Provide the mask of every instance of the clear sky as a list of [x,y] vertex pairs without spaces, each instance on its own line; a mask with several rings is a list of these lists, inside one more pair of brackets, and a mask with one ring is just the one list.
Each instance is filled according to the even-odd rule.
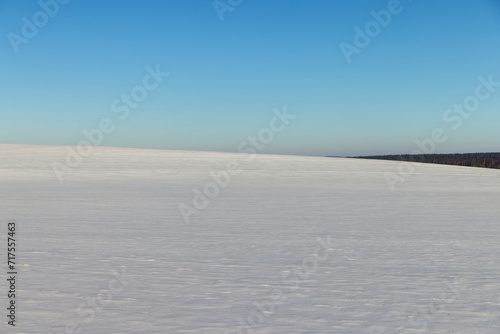
[[[263,153],[315,155],[349,155],[409,153],[417,148],[415,141],[430,138],[433,129],[442,128],[448,139],[436,145],[436,152],[463,152],[500,151],[500,82],[500,42],[500,2],[495,0],[404,0],[398,1],[360,0],[220,0],[215,8],[213,0],[58,0],[27,1],[0,0],[0,143],[22,143],[76,146],[84,138],[82,131],[96,129],[103,118],[111,119],[115,129],[103,137],[102,145],[113,146],[236,152],[240,143],[269,126],[275,108],[297,116],[283,131],[274,133],[274,140],[266,144]],[[121,96],[131,94],[135,87],[135,96],[145,91],[147,95],[122,121],[116,108],[125,106]],[[151,90],[142,89],[148,66],[154,71],[158,64],[161,71],[170,73],[157,84],[151,77],[145,82]],[[445,114],[448,108],[467,102],[471,111],[467,118],[455,111]],[[481,76],[491,84],[477,89]],[[380,13],[378,24],[371,12]]]

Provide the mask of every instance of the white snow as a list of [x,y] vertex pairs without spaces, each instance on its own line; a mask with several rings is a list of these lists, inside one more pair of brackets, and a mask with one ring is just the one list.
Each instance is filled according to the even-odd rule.
[[[500,333],[500,170],[421,164],[392,193],[384,176],[384,172],[397,172],[398,162],[333,158],[268,155],[251,156],[242,154],[93,147],[93,153],[65,174],[61,183],[50,166],[55,161],[65,163],[66,148],[56,146],[0,145],[0,188],[2,249],[6,254],[7,221],[17,221],[18,305],[15,331],[6,324],[7,300],[6,263],[1,267],[0,304],[4,321],[0,333],[71,333],[73,328],[82,333],[441,333]],[[237,161],[242,171],[231,177],[230,184],[187,224],[179,211],[179,204],[192,205],[194,187],[202,190],[212,179],[209,173],[224,171],[230,161]]]

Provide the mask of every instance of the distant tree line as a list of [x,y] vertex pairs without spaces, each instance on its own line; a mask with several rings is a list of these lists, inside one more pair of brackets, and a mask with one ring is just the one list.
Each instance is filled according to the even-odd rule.
[[351,158],[390,160],[405,161],[440,164],[465,166],[500,169],[500,153],[470,153],[460,154],[430,154],[412,155],[408,154],[398,155],[362,156],[354,157]]

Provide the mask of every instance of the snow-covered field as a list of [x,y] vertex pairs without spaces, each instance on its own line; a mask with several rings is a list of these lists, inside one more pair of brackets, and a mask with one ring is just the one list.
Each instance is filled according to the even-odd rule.
[[[65,163],[65,147],[14,145],[0,145],[1,245],[6,258],[7,221],[17,221],[17,316],[15,329],[6,324],[7,302],[6,262],[0,269],[0,307],[3,311],[0,333],[415,333],[500,333],[500,171],[438,165],[421,165],[392,192],[383,173],[397,171],[398,162],[312,157],[171,151],[97,147],[75,167],[67,169],[60,183],[51,166],[53,162]],[[211,175],[225,175],[228,165],[240,170],[216,187]],[[196,189],[203,193],[205,186],[213,196],[196,195]]]

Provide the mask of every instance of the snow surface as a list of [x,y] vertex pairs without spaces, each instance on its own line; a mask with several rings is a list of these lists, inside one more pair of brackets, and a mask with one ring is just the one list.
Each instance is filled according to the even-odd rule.
[[[396,172],[400,162],[332,158],[199,152],[93,147],[93,153],[65,174],[61,183],[50,166],[55,161],[65,163],[66,149],[55,146],[0,145],[0,211],[4,225],[0,239],[6,253],[7,221],[16,220],[18,227],[18,295],[17,326],[0,325],[0,332],[31,333],[96,333],[485,333],[500,333],[500,170],[434,165],[419,165],[393,193],[384,178],[384,172]],[[212,180],[209,173],[223,171],[230,161],[237,161],[242,171],[231,177],[230,184],[187,224],[179,211],[179,204],[193,205],[194,188],[201,189]],[[6,263],[1,270],[0,305],[6,320]]]

